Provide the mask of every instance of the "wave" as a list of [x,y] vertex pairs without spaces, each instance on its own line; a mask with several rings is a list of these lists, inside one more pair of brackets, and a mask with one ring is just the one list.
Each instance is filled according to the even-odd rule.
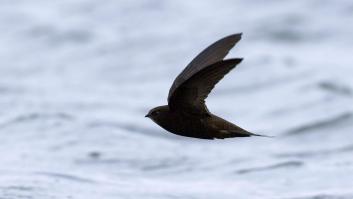
[[341,114],[334,117],[325,119],[326,120],[316,121],[305,125],[299,126],[301,127],[294,128],[286,132],[284,135],[290,136],[292,135],[296,135],[304,133],[314,132],[317,130],[331,128],[335,127],[340,126],[345,123],[350,122],[348,123],[353,123],[353,115],[351,112],[347,112],[342,114]]
[[285,161],[287,162],[282,162],[271,165],[261,167],[257,167],[251,168],[241,169],[235,172],[239,174],[244,174],[256,172],[266,171],[278,169],[287,168],[295,168],[300,167],[304,165],[304,163],[300,161]]

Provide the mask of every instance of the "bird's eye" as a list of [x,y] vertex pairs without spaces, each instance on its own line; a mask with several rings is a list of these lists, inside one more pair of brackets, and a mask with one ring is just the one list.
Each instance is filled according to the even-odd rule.
[[156,111],[152,112],[152,115],[155,116],[159,114],[159,111]]

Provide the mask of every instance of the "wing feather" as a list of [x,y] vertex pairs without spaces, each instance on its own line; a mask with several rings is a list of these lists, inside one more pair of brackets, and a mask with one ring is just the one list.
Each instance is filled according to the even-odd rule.
[[204,115],[206,116],[210,114],[205,104],[205,100],[209,94],[218,82],[231,70],[238,64],[243,60],[238,58],[236,59],[232,59],[220,61],[203,68],[202,70],[192,76],[176,89],[176,91],[170,96],[168,104],[172,110],[180,110],[192,114]]
[[241,33],[230,35],[219,40],[212,44],[195,57],[177,77],[174,81],[169,91],[168,100],[169,102],[171,97],[177,89],[180,86],[191,77],[206,67],[224,59],[224,58],[228,53],[241,38]]

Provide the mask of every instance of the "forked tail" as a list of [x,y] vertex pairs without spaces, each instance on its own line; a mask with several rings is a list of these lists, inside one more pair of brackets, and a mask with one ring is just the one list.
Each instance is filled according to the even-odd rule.
[[271,138],[275,138],[275,136],[264,135],[260,134],[250,133],[250,136],[255,136],[264,137]]

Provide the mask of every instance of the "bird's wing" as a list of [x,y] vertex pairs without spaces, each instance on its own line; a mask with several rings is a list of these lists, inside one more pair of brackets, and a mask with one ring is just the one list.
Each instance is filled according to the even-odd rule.
[[241,38],[241,33],[234,34],[223,38],[217,41],[208,47],[195,57],[177,77],[174,81],[169,91],[168,100],[169,102],[172,95],[174,95],[175,90],[192,76],[208,66],[222,60],[234,46]]
[[173,110],[179,110],[186,113],[209,116],[210,114],[205,104],[205,100],[210,92],[219,81],[231,70],[238,64],[243,60],[241,59],[230,59],[217,62],[206,67],[199,71],[184,82],[175,90],[169,98],[168,105]]

